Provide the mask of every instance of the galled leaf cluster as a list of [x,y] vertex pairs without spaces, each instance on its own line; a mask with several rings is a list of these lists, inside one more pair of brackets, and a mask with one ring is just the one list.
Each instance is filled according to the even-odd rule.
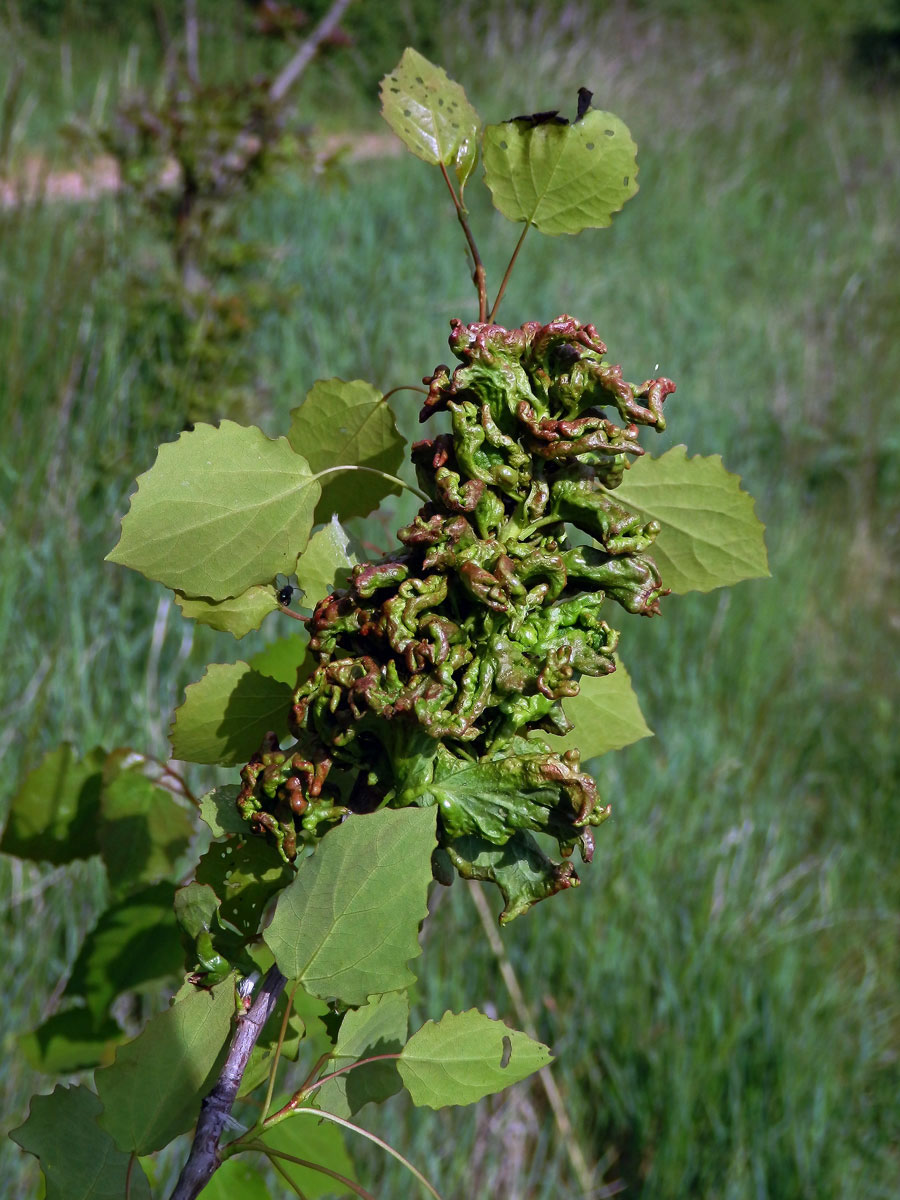
[[239,807],[256,831],[272,834],[287,860],[350,814],[392,807],[437,805],[440,818],[435,874],[449,882],[451,863],[463,876],[493,880],[502,888],[507,921],[538,900],[579,882],[570,863],[550,861],[532,835],[550,834],[567,860],[576,846],[587,863],[593,854],[592,829],[608,816],[592,778],[581,770],[578,750],[555,753],[543,735],[570,731],[561,701],[578,694],[581,677],[614,672],[617,634],[600,613],[608,597],[632,614],[654,615],[666,590],[648,550],[660,528],[617,503],[611,495],[639,447],[638,425],[664,429],[663,403],[675,385],[665,377],[634,385],[610,362],[594,327],[564,316],[546,325],[534,321],[510,330],[494,324],[453,322],[450,345],[461,366],[439,366],[431,377],[420,419],[448,413],[451,430],[414,444],[412,452],[420,486],[429,498],[411,524],[400,530],[396,552],[354,568],[348,585],[320,601],[309,624],[314,668],[295,690],[290,725],[297,744],[283,752],[273,737],[243,770]]

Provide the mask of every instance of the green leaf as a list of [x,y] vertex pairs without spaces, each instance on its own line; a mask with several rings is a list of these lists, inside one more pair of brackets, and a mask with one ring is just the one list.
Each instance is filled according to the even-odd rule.
[[25,859],[62,864],[98,853],[97,828],[105,751],[97,748],[79,761],[70,745],[64,743],[47,754],[27,776],[12,802],[6,827],[0,845],[0,851]]
[[386,810],[353,818],[326,834],[313,857],[302,864],[293,883],[280,895],[273,919],[264,936],[283,974],[301,981],[306,990],[322,998],[334,997],[351,1006],[363,1005],[370,995],[404,988],[415,979],[406,963],[419,954],[418,926],[427,914],[427,890],[432,877],[430,861],[435,844],[435,809]]
[[251,668],[247,663],[239,661],[234,664],[211,664],[202,679],[186,688],[184,702],[176,711],[171,733],[173,752],[177,759],[192,762],[232,766],[246,763],[259,748],[266,733],[271,730],[281,737],[286,736],[293,689]]
[[769,576],[763,524],[756,518],[753,498],[741,489],[740,477],[725,470],[720,456],[687,458],[686,447],[680,444],[654,460],[648,455],[637,460],[616,490],[616,499],[648,519],[659,519],[662,528],[650,552],[660,570],[664,584],[678,594],[695,590],[704,592],[748,579]]
[[429,1021],[411,1038],[403,1050],[399,1062],[399,1071],[414,1103],[436,1109],[449,1105],[467,1105],[519,1081],[548,1064],[553,1056],[547,1046],[475,1010],[460,1014],[446,1013],[439,1023]]
[[325,1002],[298,986],[294,994],[294,1007],[304,1022],[307,1043],[312,1054],[316,1057],[333,1051],[334,1040],[330,1035],[324,1020],[331,1015],[331,1010]]
[[[324,1073],[330,1073],[357,1061],[382,1054],[397,1053],[402,1049],[408,1035],[409,999],[406,992],[394,992],[372,998],[367,1005],[347,1013],[341,1025],[333,1057]],[[316,1093],[315,1106],[348,1119],[368,1102],[380,1103],[401,1090],[403,1086],[394,1061],[381,1061],[364,1065],[326,1082]]]
[[246,823],[241,817],[236,804],[237,797],[241,789],[239,785],[226,785],[212,789],[200,798],[200,816],[212,831],[214,837],[219,838],[231,833],[246,834]]
[[203,1097],[209,1089],[229,1033],[234,1012],[234,983],[231,977],[211,990],[193,990],[167,1010],[154,1017],[136,1039],[119,1048],[114,1064],[95,1073],[95,1082],[104,1110],[99,1122],[121,1149],[146,1154],[160,1149],[195,1123]]
[[238,596],[254,585],[270,583],[278,573],[290,573],[308,538],[320,490],[305,459],[293,451],[286,438],[270,439],[258,429],[223,420],[218,428],[203,423],[160,448],[155,465],[138,479],[138,488],[123,522],[121,540],[107,557],[188,596],[217,601]]
[[449,78],[443,69],[433,64],[412,48],[407,48],[393,72],[381,81],[382,115],[394,132],[416,156],[433,165],[441,164],[453,169],[462,187],[476,164],[481,123],[478,113],[469,102],[463,88]]
[[311,537],[307,548],[297,563],[297,577],[304,594],[303,607],[311,609],[335,588],[346,586],[347,577],[355,561],[348,553],[349,539],[335,514],[328,523]]
[[[361,466],[395,475],[404,457],[405,443],[396,426],[391,410],[378,390],[364,380],[344,381],[338,377],[315,383],[301,406],[291,412],[292,421],[287,438],[298,454],[302,453],[316,472],[343,465]],[[328,522],[336,512],[343,521],[352,516],[365,516],[375,509],[385,496],[398,493],[398,486],[368,471],[348,471],[326,476],[321,480],[322,497],[316,510],[316,522]],[[282,571],[288,575],[295,569],[292,564]]]
[[318,662],[308,649],[308,638],[304,632],[298,635],[285,637],[272,642],[249,660],[249,665],[258,672],[287,684],[293,692],[300,680],[309,677]]
[[104,787],[101,804],[102,819],[98,837],[109,880],[115,890],[128,892],[135,891],[143,884],[153,883],[171,875],[174,865],[186,849],[193,834],[193,824],[188,813],[167,790],[159,787],[137,770],[124,770]]
[[616,670],[609,675],[598,677],[583,676],[579,681],[580,691],[577,696],[565,699],[563,706],[566,714],[575,728],[561,738],[553,737],[550,741],[556,754],[572,749],[579,749],[583,761],[626,746],[644,738],[654,736],[645,721],[627,669],[617,660]]
[[136,990],[151,982],[179,974],[183,968],[183,955],[178,925],[173,908],[175,885],[167,880],[132,895],[104,911],[83,943],[73,967],[64,995],[82,997],[98,1018],[104,1014],[113,1000],[124,991]]
[[220,915],[245,936],[256,934],[262,912],[271,896],[285,886],[293,878],[293,870],[264,838],[251,835],[245,826],[244,832],[224,842],[215,842],[199,860],[196,871],[196,882],[210,886],[221,902]]
[[97,1018],[88,1008],[74,1008],[53,1014],[35,1030],[21,1036],[18,1040],[19,1047],[27,1061],[33,1068],[46,1074],[64,1075],[93,1068],[101,1064],[111,1062],[114,1049],[125,1037],[115,1021],[108,1017]]
[[590,109],[581,120],[569,125],[541,124],[530,127],[523,122],[513,121],[486,127],[484,137],[485,180],[492,193],[494,206],[510,220],[528,222],[546,234],[576,234],[583,229],[610,226],[612,217],[637,190],[636,147],[626,126],[614,114]]
[[150,1188],[141,1166],[131,1162],[131,1155],[117,1149],[111,1137],[98,1126],[96,1118],[101,1111],[101,1102],[89,1088],[58,1085],[52,1094],[32,1098],[28,1119],[9,1135],[21,1147],[38,1158],[46,1183],[46,1200],[120,1200],[126,1193],[126,1179],[130,1183],[129,1200],[150,1200]]
[[[258,1140],[270,1148],[326,1167],[356,1182],[355,1168],[347,1152],[341,1130],[335,1124],[305,1116],[286,1119],[262,1134]],[[325,1196],[342,1197],[352,1195],[337,1182],[324,1174],[279,1158],[279,1166],[294,1183],[300,1194],[310,1200]],[[287,1100],[286,1095],[272,1107],[281,1107]]]
[[189,597],[180,592],[175,592],[175,599],[185,618],[193,619],[216,630],[230,633],[237,639],[244,637],[247,633],[258,628],[266,616],[279,608],[274,586],[270,585],[256,585],[234,597],[215,602],[203,598]]
[[226,1160],[215,1172],[210,1181],[203,1189],[203,1200],[273,1200],[273,1196],[255,1160],[247,1154],[234,1156]]

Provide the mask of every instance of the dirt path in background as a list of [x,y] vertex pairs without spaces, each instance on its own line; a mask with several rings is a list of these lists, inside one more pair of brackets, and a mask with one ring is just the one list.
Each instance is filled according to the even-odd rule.
[[[50,161],[39,155],[28,156],[12,178],[0,176],[0,209],[10,209],[42,202],[87,202],[117,191],[120,185],[120,176],[115,160],[107,156],[100,156],[86,163],[62,170],[54,169]],[[364,135],[342,134],[331,135],[315,143],[317,155],[323,161],[342,151],[346,160],[351,162],[398,156],[404,150],[398,139],[390,133],[369,133]],[[162,181],[174,187],[177,181],[177,167],[173,161],[163,172]]]

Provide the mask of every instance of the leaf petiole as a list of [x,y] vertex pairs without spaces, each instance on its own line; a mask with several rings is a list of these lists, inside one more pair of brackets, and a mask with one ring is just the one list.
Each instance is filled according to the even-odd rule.
[[312,476],[313,479],[319,479],[332,473],[344,471],[361,471],[377,475],[413,493],[424,502],[428,503],[429,499],[422,491],[398,477],[378,469],[362,465],[344,464],[323,469]]
[[269,1075],[267,1090],[262,1109],[257,1125],[262,1125],[268,1115],[274,1092],[275,1080],[277,1071],[296,992],[299,986],[299,981],[294,984],[290,993],[282,1020],[271,1069]]
[[517,242],[512,254],[504,275],[496,298],[487,319],[493,324],[497,311],[504,294],[514,266],[527,233],[532,226],[531,221],[526,221],[525,226]]
[[357,1068],[377,1061],[396,1060],[402,1056],[400,1052],[377,1055],[358,1060],[317,1079],[313,1083],[304,1085],[292,1098],[299,1103],[303,1103],[312,1093],[325,1083],[341,1075],[349,1072]]
[[277,1159],[284,1160],[324,1174],[340,1182],[356,1195],[361,1197],[365,1200],[375,1200],[374,1196],[360,1185],[338,1172],[324,1166],[301,1158],[282,1151],[278,1151],[259,1143],[252,1143],[245,1148],[258,1151],[266,1156],[271,1161],[272,1165],[292,1187],[298,1195],[302,1195],[297,1186],[287,1173],[279,1167]]
[[444,164],[439,162],[440,169],[451,195],[457,213],[457,217],[462,228],[473,260],[474,269],[473,278],[478,295],[479,303],[479,322],[484,322],[487,318],[487,297],[485,269],[467,219],[467,211],[462,202],[461,195],[457,195]]
[[306,1114],[332,1122],[357,1133],[374,1143],[394,1157],[409,1170],[435,1200],[443,1200],[439,1194],[413,1164],[381,1138],[357,1125],[336,1115],[322,1110],[310,1108],[298,1108],[293,1110],[294,1115]]

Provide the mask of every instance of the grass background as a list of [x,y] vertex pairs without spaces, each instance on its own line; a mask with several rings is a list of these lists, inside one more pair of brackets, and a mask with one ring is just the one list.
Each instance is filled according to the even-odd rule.
[[[899,1194],[900,985],[896,711],[898,471],[900,124],[896,95],[854,72],[845,9],[829,5],[830,25],[791,5],[742,4],[725,21],[707,4],[495,5],[486,16],[455,7],[452,31],[438,25],[437,6],[419,3],[312,74],[299,99],[304,118],[328,128],[378,129],[369,82],[389,69],[407,40],[438,56],[487,118],[573,103],[579,84],[627,122],[639,146],[641,192],[610,228],[574,239],[530,235],[501,312],[507,324],[569,312],[595,323],[629,379],[664,373],[678,382],[661,448],[682,441],[742,474],[767,525],[772,577],[720,594],[671,598],[658,621],[621,620],[622,649],[656,738],[595,763],[602,794],[614,809],[580,889],[541,906],[502,935],[544,1039],[557,1053],[556,1076],[577,1136],[598,1177],[593,1196],[882,1199]],[[155,250],[110,198],[86,205],[41,203],[0,211],[0,751],[4,806],[23,772],[57,742],[133,744],[165,757],[168,714],[207,661],[243,658],[250,644],[187,625],[155,586],[105,563],[133,479],[181,422],[148,383],[147,357],[159,343],[128,321],[129,269]],[[290,175],[246,206],[246,235],[271,245],[270,278],[295,298],[255,332],[260,425],[275,432],[318,376],[364,377],[384,388],[417,381],[446,357],[447,320],[474,312],[461,242],[439,179],[416,159],[389,157],[345,166],[343,182]],[[426,1169],[444,1196],[580,1197],[538,1085],[524,1085],[476,1108],[421,1113],[398,1098],[363,1119]],[[92,864],[54,870],[4,858],[3,1126],[20,1124],[32,1092],[52,1087],[17,1055],[15,1037],[53,1011],[81,938],[103,904],[104,882]],[[129,31],[72,23],[52,13],[42,33],[8,17],[0,47],[8,75],[18,58],[29,68],[3,139],[5,170],[14,174],[28,154],[67,155],[55,132],[67,112],[110,104],[122,75],[157,71],[149,22],[129,56]],[[510,1001],[461,883],[438,906],[422,960],[421,1015],[480,1005],[512,1018]],[[473,222],[495,287],[517,233],[473,194]],[[1,1189],[11,1197],[37,1194],[34,1162],[6,1141],[0,1144]],[[362,1179],[380,1196],[408,1193],[396,1164],[356,1147]],[[241,65],[220,55],[232,42],[209,16],[203,46],[223,72]],[[413,398],[400,392],[393,404],[406,431],[415,429]]]

